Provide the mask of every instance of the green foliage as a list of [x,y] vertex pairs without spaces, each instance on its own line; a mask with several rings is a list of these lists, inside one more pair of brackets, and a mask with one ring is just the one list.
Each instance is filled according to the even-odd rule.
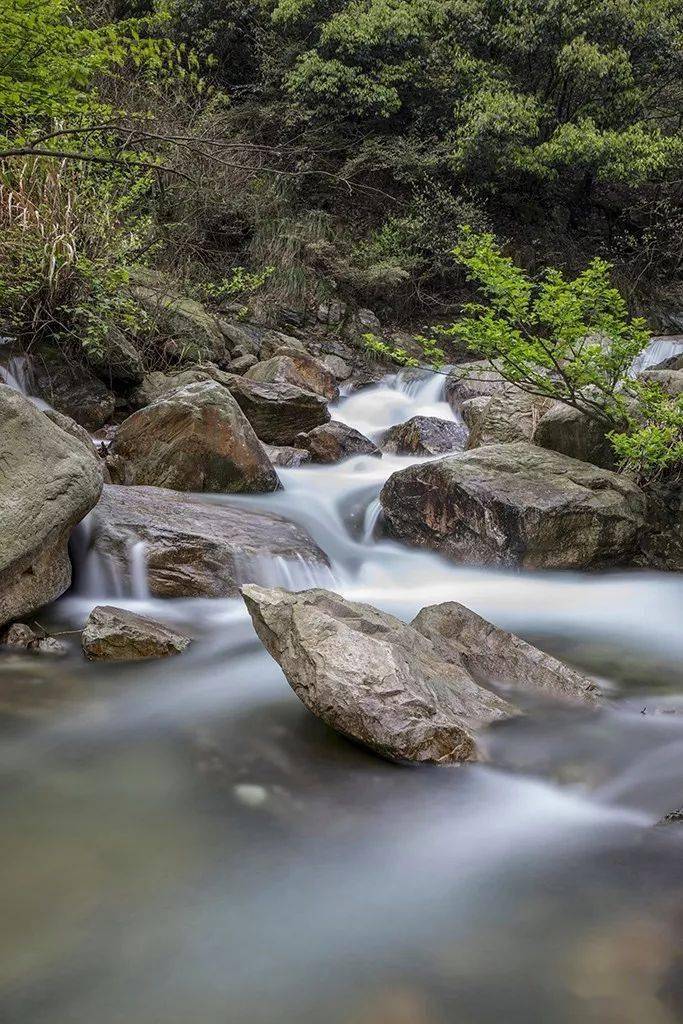
[[53,119],[70,119],[69,128],[81,127],[95,119],[107,118],[113,113],[111,105],[103,99],[96,86],[102,76],[113,73],[129,62],[147,69],[161,69],[169,44],[141,35],[142,24],[134,20],[107,23],[96,27],[89,25],[75,0],[0,0],[0,145],[4,148],[21,144],[37,135],[51,136],[50,123]]
[[241,266],[232,269],[230,276],[219,282],[206,285],[201,289],[202,297],[208,301],[220,303],[252,295],[262,287],[275,270],[272,266],[265,267],[258,271],[252,272]]
[[[504,380],[529,393],[565,403],[600,422],[606,428],[621,466],[647,484],[663,473],[683,470],[683,397],[670,397],[659,385],[631,379],[633,361],[649,342],[650,334],[643,319],[630,318],[622,295],[611,285],[609,264],[596,258],[574,279],[567,279],[558,269],[547,269],[535,280],[504,254],[491,233],[478,234],[465,228],[453,253],[482,293],[483,302],[465,304],[461,320],[415,339],[422,345],[425,363],[441,370],[446,358],[436,339],[455,340],[488,359]],[[365,336],[367,347],[401,365],[417,366],[419,361],[373,336]]]
[[683,395],[672,397],[656,384],[642,381],[631,381],[629,385],[629,392],[635,400],[628,413],[628,427],[624,430],[611,432],[610,440],[623,468],[647,483],[653,482],[666,473],[681,473],[683,469]]
[[58,336],[73,339],[87,349],[100,350],[111,325],[124,329],[136,329],[144,319],[141,309],[130,299],[127,288],[131,267],[139,251],[150,250],[146,240],[150,229],[149,215],[142,211],[151,186],[149,176],[135,177],[126,170],[80,169],[71,165],[18,160],[7,167],[0,180],[0,317],[14,333],[29,343],[33,338]]
[[626,416],[626,399],[621,390],[634,360],[650,340],[647,325],[642,319],[631,319],[620,292],[610,284],[610,265],[596,258],[574,280],[568,280],[558,269],[547,269],[536,282],[504,255],[491,234],[478,235],[465,229],[454,253],[487,301],[465,305],[463,318],[442,332],[490,359],[505,379],[529,392],[563,401],[613,426],[621,424]]

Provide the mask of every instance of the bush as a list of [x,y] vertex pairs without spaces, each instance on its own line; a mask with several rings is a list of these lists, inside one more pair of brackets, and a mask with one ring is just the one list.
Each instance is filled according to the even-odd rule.
[[85,170],[65,162],[21,161],[8,162],[0,179],[0,316],[24,343],[56,336],[90,350],[100,350],[111,326],[136,329],[144,317],[140,309],[128,296],[127,286],[131,268],[140,252],[146,249],[150,215],[145,212],[150,185],[148,177],[132,177],[129,172],[95,169]]

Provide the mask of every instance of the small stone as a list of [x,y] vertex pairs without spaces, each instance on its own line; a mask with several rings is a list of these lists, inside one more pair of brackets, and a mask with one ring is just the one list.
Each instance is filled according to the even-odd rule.
[[15,649],[29,649],[38,638],[31,628],[25,624],[20,622],[13,624],[8,628],[3,637],[2,642],[4,646]]
[[189,636],[158,622],[123,609],[110,606],[98,606],[92,610],[86,622],[81,639],[84,654],[90,660],[130,661],[171,656],[184,652],[192,642]]

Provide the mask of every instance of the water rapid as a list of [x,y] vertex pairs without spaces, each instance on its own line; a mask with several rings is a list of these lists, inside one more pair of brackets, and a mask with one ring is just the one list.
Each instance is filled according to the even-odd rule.
[[[283,491],[250,497],[214,496],[206,500],[277,512],[306,528],[328,556],[331,568],[319,574],[292,562],[258,566],[263,581],[295,588],[322,584],[408,619],[426,604],[454,599],[598,675],[613,699],[599,715],[542,708],[498,731],[490,766],[414,770],[385,763],[333,734],[303,708],[255,637],[242,604],[235,600],[156,600],[148,594],[144,545],[130,549],[133,586],[126,588],[111,565],[92,563],[85,524],[74,549],[79,586],[51,610],[43,625],[56,630],[77,630],[94,604],[115,603],[191,629],[201,639],[180,659],[131,666],[89,665],[74,654],[59,663],[0,661],[0,690],[5,711],[27,703],[24,717],[6,716],[1,756],[3,835],[0,1019],[9,1024],[228,1024],[528,1024],[673,1024],[683,1018],[683,831],[653,825],[664,813],[683,804],[683,583],[675,575],[512,573],[458,565],[383,538],[378,493],[389,474],[414,460],[388,454],[381,459],[358,457],[339,465],[280,470]],[[332,415],[372,436],[417,414],[455,418],[442,396],[442,376],[399,375],[341,399]]]

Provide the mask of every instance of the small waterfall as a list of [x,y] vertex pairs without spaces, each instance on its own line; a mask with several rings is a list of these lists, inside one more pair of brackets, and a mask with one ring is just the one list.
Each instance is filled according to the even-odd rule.
[[631,372],[633,376],[647,369],[652,368],[674,356],[683,354],[683,335],[667,337],[653,337],[648,346],[641,352],[632,365]]
[[136,599],[143,600],[149,598],[150,594],[148,583],[147,558],[147,544],[143,541],[137,541],[131,545],[129,552],[129,569],[131,596]]
[[376,529],[382,514],[381,504],[379,498],[375,498],[367,507],[364,517],[362,539],[364,544],[369,544],[373,543]]
[[4,364],[0,363],[0,381],[27,397],[40,409],[44,411],[52,408],[49,403],[34,394],[34,388],[30,361],[27,356],[14,354],[9,356]]

